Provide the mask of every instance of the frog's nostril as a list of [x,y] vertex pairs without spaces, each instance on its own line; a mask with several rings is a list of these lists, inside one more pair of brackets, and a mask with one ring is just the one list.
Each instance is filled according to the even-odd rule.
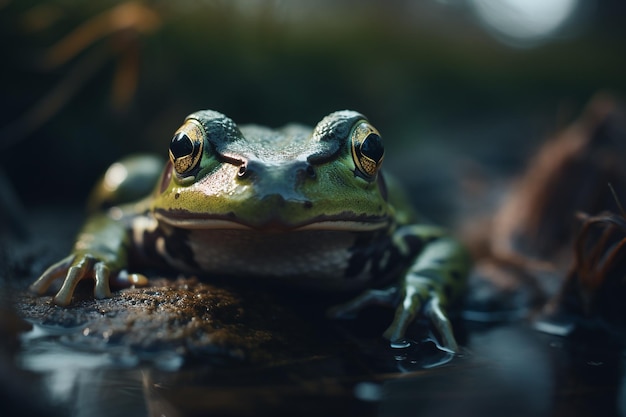
[[240,162],[240,165],[237,174],[239,178],[246,179],[256,179],[266,177],[267,175],[265,168],[262,163],[252,160],[245,160]]
[[312,179],[316,178],[316,174],[315,170],[312,165],[307,165],[307,166],[305,171],[307,176]]

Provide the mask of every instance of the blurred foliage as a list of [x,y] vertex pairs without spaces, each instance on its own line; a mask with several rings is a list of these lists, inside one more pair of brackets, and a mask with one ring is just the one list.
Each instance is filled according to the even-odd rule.
[[[228,115],[240,124],[252,122],[275,126],[291,122],[313,124],[332,111],[349,107],[365,113],[383,133],[390,149],[447,129],[454,132],[451,138],[472,148],[474,137],[462,133],[478,123],[487,126],[509,118],[528,120],[540,114],[554,120],[561,103],[572,103],[574,109],[600,88],[623,94],[626,90],[623,17],[624,8],[619,1],[596,2],[572,34],[531,48],[512,48],[495,40],[477,22],[468,5],[461,1],[345,1],[335,2],[223,1],[133,2],[58,0],[0,0],[0,50],[5,59],[0,87],[0,163],[22,199],[29,203],[83,200],[95,178],[115,159],[130,152],[152,151],[164,154],[171,134],[187,114],[201,108],[212,108]],[[481,141],[506,145],[506,138],[491,136]]]

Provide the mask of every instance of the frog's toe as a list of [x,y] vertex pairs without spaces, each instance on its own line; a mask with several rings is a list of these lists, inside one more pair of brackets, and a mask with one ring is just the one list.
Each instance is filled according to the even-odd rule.
[[110,269],[102,262],[97,262],[94,266],[95,274],[95,278],[94,297],[98,299],[111,298],[111,291],[109,285]]
[[[458,345],[454,336],[452,325],[441,307],[440,301],[438,295],[432,295],[423,307],[423,313],[433,326],[437,334],[437,345],[442,349],[454,353],[458,352]],[[382,335],[391,342],[392,346],[406,344],[406,335],[408,327],[415,321],[419,310],[415,305],[410,305],[403,303],[398,306],[392,323]]]
[[54,303],[60,306],[66,306],[70,304],[73,295],[76,287],[80,280],[85,278],[90,268],[89,269],[92,259],[84,257],[74,262],[68,271],[62,286],[53,299]]
[[426,316],[427,316],[437,332],[439,337],[439,348],[455,353],[459,351],[458,345],[454,336],[452,325],[449,319],[446,315],[441,307],[440,301],[438,297],[434,296],[427,305],[425,311]]
[[111,281],[114,286],[123,288],[138,287],[145,287],[149,285],[149,279],[145,275],[136,273],[129,273],[125,270],[121,270],[116,276],[115,275]]
[[74,259],[74,255],[70,255],[62,260],[50,266],[34,283],[29,286],[29,291],[37,295],[43,295],[56,279],[66,274]]
[[409,326],[416,318],[416,313],[414,309],[408,309],[402,304],[397,307],[393,321],[383,334],[383,337],[390,341],[393,344],[404,343],[406,332]]
[[397,287],[391,287],[386,289],[371,289],[364,292],[358,296],[347,302],[333,307],[328,310],[327,315],[332,318],[352,318],[356,316],[359,311],[369,306],[376,305],[395,305],[399,292]]

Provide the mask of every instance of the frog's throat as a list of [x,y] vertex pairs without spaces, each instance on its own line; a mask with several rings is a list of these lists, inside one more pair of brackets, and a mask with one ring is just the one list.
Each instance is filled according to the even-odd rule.
[[386,217],[362,216],[356,216],[352,218],[342,216],[334,217],[328,216],[311,219],[310,221],[295,224],[291,224],[277,219],[270,219],[264,222],[252,223],[241,220],[222,217],[201,216],[185,215],[163,210],[156,210],[154,214],[157,220],[177,228],[201,230],[206,229],[245,230],[277,231],[277,232],[318,230],[323,231],[351,231],[356,232],[381,230],[389,227],[389,221]]

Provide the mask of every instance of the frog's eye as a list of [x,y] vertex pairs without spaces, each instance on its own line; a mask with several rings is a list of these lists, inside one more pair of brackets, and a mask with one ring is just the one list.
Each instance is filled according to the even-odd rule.
[[384,149],[379,132],[367,122],[363,121],[356,125],[352,132],[352,155],[356,166],[360,174],[369,179],[375,177],[382,163],[384,156]]
[[186,175],[192,172],[199,164],[202,154],[204,139],[204,132],[200,126],[195,121],[189,120],[175,133],[170,143],[169,153],[170,159],[176,172],[180,175]]

